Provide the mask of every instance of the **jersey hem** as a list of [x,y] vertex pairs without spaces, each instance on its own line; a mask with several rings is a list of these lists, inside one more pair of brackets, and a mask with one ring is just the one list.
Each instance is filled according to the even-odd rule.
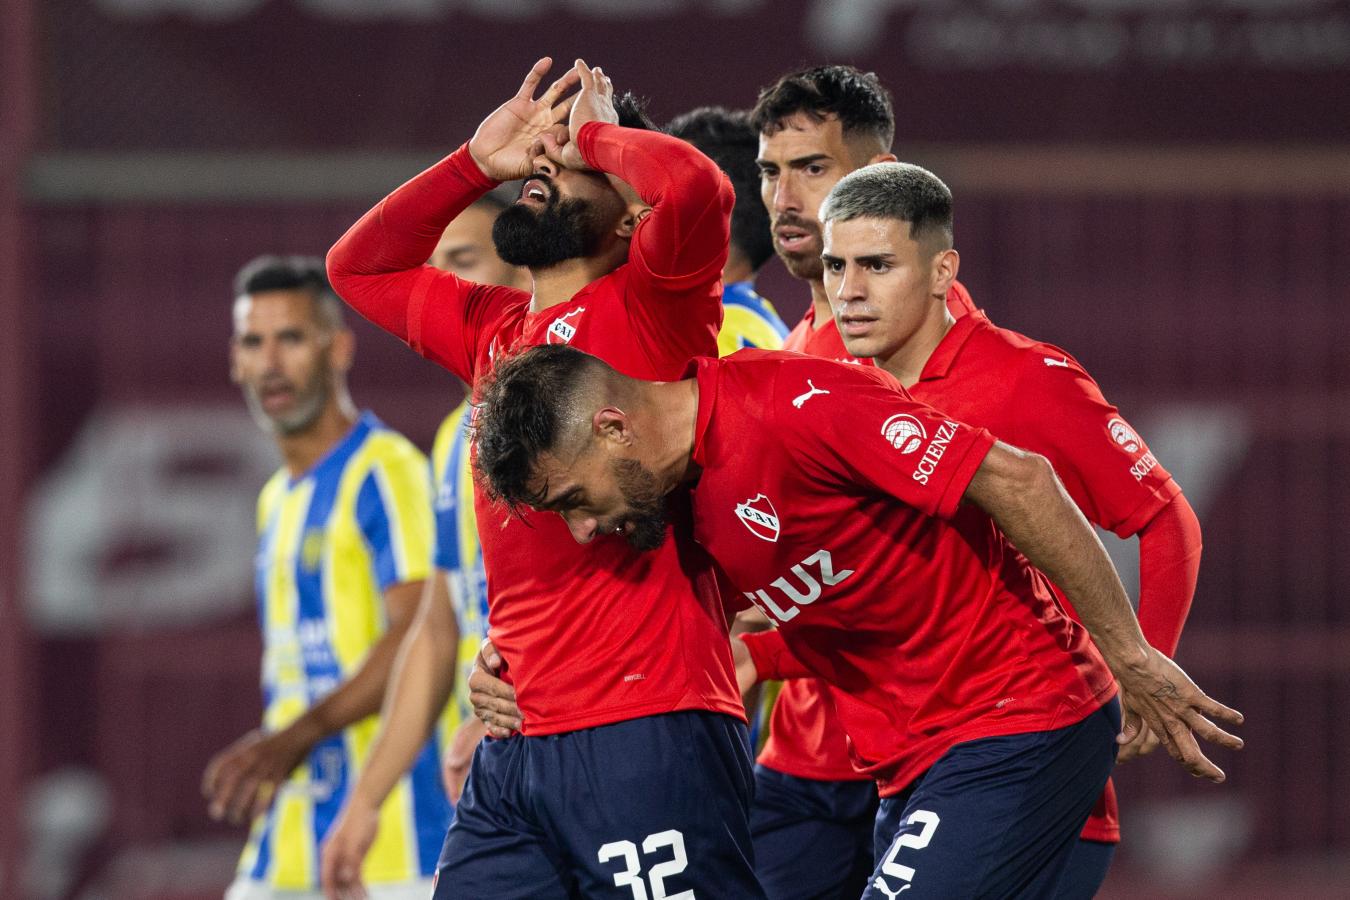
[[[920,754],[909,759],[891,775],[877,778],[880,797],[884,798],[900,794],[917,778],[940,759],[945,753],[957,744],[980,739],[1055,730],[1080,722],[1106,704],[1117,692],[1116,682],[1112,678],[1105,687],[1070,711],[1023,720],[1008,721],[1000,727],[977,723],[946,735],[944,740]],[[871,768],[879,768],[888,764],[882,763]]]
[[748,725],[743,704],[738,703],[692,700],[682,701],[678,698],[669,698],[661,701],[648,701],[631,706],[590,712],[583,715],[552,717],[539,721],[527,722],[521,733],[527,737],[539,737],[607,725],[644,717],[682,711],[697,711],[729,715]]
[[873,778],[850,767],[846,773],[836,769],[819,768],[808,765],[797,765],[790,759],[784,760],[769,752],[762,752],[756,760],[756,763],[776,772],[807,780],[826,782],[871,782]]

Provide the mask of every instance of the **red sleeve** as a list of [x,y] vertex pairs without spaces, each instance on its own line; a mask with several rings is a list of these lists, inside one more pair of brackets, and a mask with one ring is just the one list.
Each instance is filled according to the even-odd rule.
[[588,163],[627,182],[652,209],[636,227],[630,246],[623,295],[630,330],[639,345],[656,348],[669,359],[669,364],[681,367],[692,356],[716,355],[717,334],[722,323],[721,275],[727,259],[730,216],[735,197],[728,180],[708,158],[685,142],[657,132],[629,129],[602,123],[589,123],[579,133],[579,145]]
[[629,262],[644,277],[663,290],[675,292],[698,288],[719,280],[728,256],[730,217],[735,197],[729,180],[712,161],[686,142],[662,133],[595,122],[584,125],[578,136],[579,149],[589,165],[624,180],[653,210],[636,228],[630,249]]
[[334,289],[360,314],[408,343],[414,350],[444,366],[472,384],[478,341],[503,304],[524,294],[513,289],[477,285],[425,264],[448,223],[497,183],[483,175],[464,145],[391,193],[353,225],[328,253],[327,268]]
[[1195,513],[1183,495],[1178,494],[1139,532],[1140,586],[1138,617],[1145,637],[1153,647],[1170,656],[1174,655],[1195,592],[1202,549],[1201,528]]
[[[884,493],[928,515],[949,518],[955,514],[968,485],[995,441],[989,431],[965,425],[912,398],[894,378],[880,369],[822,360],[779,366],[774,407],[779,435],[791,435],[793,449],[802,460],[802,468],[834,488],[849,491],[860,487]],[[828,391],[829,395],[795,408],[793,395],[810,391]]]
[[744,634],[739,637],[745,644],[756,667],[758,676],[761,681],[809,677],[815,677],[813,673],[799,662],[784,642],[781,632],[774,627],[765,631]]
[[1048,457],[1069,494],[1090,521],[1124,538],[1134,535],[1180,492],[1180,488],[1115,406],[1106,401],[1097,384],[1074,359],[1056,348],[1047,347],[1049,358],[1062,360],[1063,364],[1045,365],[1046,354],[1039,351],[1027,357],[1016,385],[1017,410],[1007,428],[994,427],[1003,440]]

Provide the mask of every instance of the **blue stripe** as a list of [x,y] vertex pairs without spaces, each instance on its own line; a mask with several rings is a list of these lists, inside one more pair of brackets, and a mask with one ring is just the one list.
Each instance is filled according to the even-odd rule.
[[396,556],[392,544],[390,519],[373,470],[365,479],[357,495],[356,506],[357,521],[371,551],[378,587],[383,591],[399,580]]
[[442,784],[439,762],[441,756],[439,740],[434,738],[425,744],[411,771],[412,798],[420,875],[427,878],[435,873],[438,860],[453,811]]
[[[255,557],[255,595],[261,635],[266,635],[268,631],[267,617],[268,581],[275,554],[274,542],[277,523],[283,503],[278,502],[259,539],[257,553]],[[275,688],[264,679],[262,684],[263,710],[270,708],[275,696]]]
[[347,795],[349,783],[349,762],[344,737],[345,732],[339,732],[316,744],[309,756],[311,788],[313,792],[313,828],[316,848],[320,847],[324,838],[340,811]]
[[467,438],[467,425],[469,417],[467,411],[462,417],[461,424],[452,439],[451,448],[445,468],[438,485],[436,566],[452,573],[460,568],[460,535],[461,501],[458,495],[458,486],[463,463],[463,453]]
[[260,838],[255,864],[249,876],[252,881],[266,881],[270,864],[271,852],[272,834],[276,810],[276,803],[275,798],[266,815],[266,823]]

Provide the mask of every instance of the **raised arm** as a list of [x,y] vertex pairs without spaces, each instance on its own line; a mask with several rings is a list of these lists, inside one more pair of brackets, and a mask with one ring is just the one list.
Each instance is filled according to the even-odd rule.
[[625,128],[595,121],[580,128],[577,142],[587,164],[626,182],[652,210],[637,226],[628,259],[643,274],[678,289],[687,283],[718,279],[727,259],[729,236],[729,219],[735,199],[729,180],[712,161],[686,142],[659,132]]
[[537,99],[533,96],[552,61],[546,58],[539,60],[525,78],[517,94],[492,112],[481,124],[470,141],[393,192],[362,217],[331,249],[327,258],[328,274],[335,290],[359,313],[411,345],[416,351],[446,366],[463,380],[472,382],[476,337],[493,315],[494,301],[520,293],[511,289],[476,285],[425,264],[448,223],[499,182],[529,175],[537,143],[544,133],[561,128],[571,103],[560,99],[577,78],[570,69]]

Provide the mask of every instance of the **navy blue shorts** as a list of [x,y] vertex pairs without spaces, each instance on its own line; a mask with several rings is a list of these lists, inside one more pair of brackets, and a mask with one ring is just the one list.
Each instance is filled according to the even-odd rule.
[[1071,852],[1069,859],[1054,895],[1055,900],[1089,900],[1094,897],[1104,882],[1115,853],[1117,844],[1079,838]]
[[824,781],[800,778],[758,764],[755,770],[755,795],[750,816],[757,875],[769,900],[858,900],[873,869],[873,827],[878,804],[877,789],[873,781]]
[[882,799],[875,827],[877,862],[864,900],[893,900],[904,891],[906,900],[925,898],[1053,898],[1079,835],[1114,765],[1120,721],[1119,702],[1114,699],[1078,723],[1057,730],[978,739],[953,746],[903,794]]
[[765,897],[755,879],[748,818],[753,782],[747,728],[731,716],[704,712],[676,712],[555,735],[483,741],[475,753],[466,786],[443,847],[434,895],[437,900],[561,900],[567,898],[733,897],[760,900]]

